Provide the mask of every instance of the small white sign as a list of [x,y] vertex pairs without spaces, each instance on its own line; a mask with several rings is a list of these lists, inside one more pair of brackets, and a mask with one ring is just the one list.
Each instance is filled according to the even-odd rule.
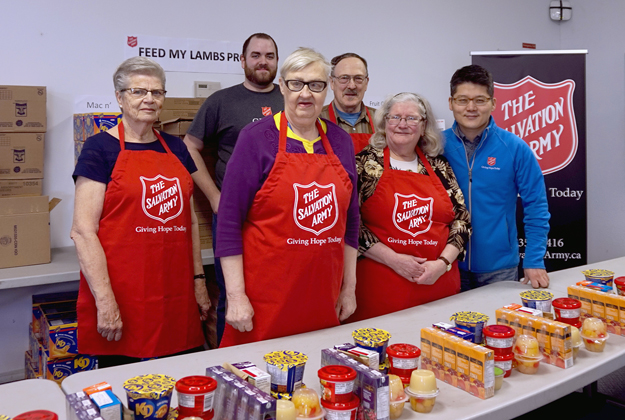
[[436,119],[436,124],[440,131],[444,131],[446,129],[445,126],[445,119]]
[[159,63],[165,71],[178,72],[201,72],[210,73],[243,74],[240,62],[242,42],[216,41],[199,39],[163,37],[144,35],[128,35],[124,41],[124,58],[129,58],[139,56],[148,57]]
[[118,104],[114,95],[106,96],[85,95],[77,96],[74,102],[74,114],[91,113],[117,113],[121,112]]

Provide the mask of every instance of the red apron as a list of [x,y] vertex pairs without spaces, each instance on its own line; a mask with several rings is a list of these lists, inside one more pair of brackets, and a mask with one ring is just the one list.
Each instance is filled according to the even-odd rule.
[[194,291],[190,199],[193,189],[192,178],[180,161],[170,150],[159,133],[154,131],[167,153],[152,151],[131,151],[125,149],[123,124],[119,123],[120,150],[105,195],[98,236],[104,250],[111,284],[120,311],[123,324],[121,341],[108,341],[97,332],[97,313],[94,298],[82,273],[77,307],[78,315],[78,345],[80,353],[100,355],[121,355],[140,358],[154,357],[172,354],[202,345],[204,341]]
[[[372,134],[366,133],[350,133],[351,138],[354,145],[355,154],[359,153],[365,147],[369,144],[369,140]],[[335,115],[333,103],[330,103],[328,110],[329,112],[329,118],[331,122],[337,124],[337,120]],[[368,108],[365,105],[365,108],[369,121],[371,127],[372,133],[375,133],[373,122]]]
[[317,126],[326,154],[286,153],[288,119],[281,113],[279,148],[272,171],[256,195],[243,226],[243,262],[246,293],[254,310],[253,329],[249,332],[240,332],[227,324],[219,347],[224,347],[302,333],[340,325],[335,310],[342,284],[344,260],[344,238],[348,210],[353,186],[346,171],[332,149],[326,135],[317,121]]
[[[401,170],[393,170],[389,168],[389,147],[384,150],[384,171],[373,194],[361,207],[362,222],[386,245],[396,252],[434,260],[438,258],[447,243],[450,225],[454,219],[453,207],[445,189],[421,150],[417,146],[416,151],[429,176]],[[357,268],[357,310],[347,321],[351,322],[366,319],[405,309],[455,294],[460,291],[460,280],[457,262],[453,262],[451,270],[443,275],[432,285],[420,285],[410,282],[385,265],[365,257],[358,260]]]

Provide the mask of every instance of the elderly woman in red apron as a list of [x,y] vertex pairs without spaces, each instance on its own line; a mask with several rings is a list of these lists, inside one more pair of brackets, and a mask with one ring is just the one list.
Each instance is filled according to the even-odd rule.
[[460,289],[460,279],[456,260],[462,257],[465,244],[470,236],[470,220],[463,196],[450,165],[442,155],[443,146],[430,105],[424,98],[412,93],[401,93],[385,101],[374,117],[376,132],[371,140],[371,144],[356,156],[359,179],[358,183],[361,214],[359,245],[360,258],[357,267],[357,310],[347,321],[357,321],[405,309],[458,293]]
[[201,348],[204,342],[200,319],[206,319],[210,304],[205,283],[199,245],[199,231],[192,200],[193,182],[191,174],[197,170],[184,144],[179,138],[154,130],[152,126],[159,116],[165,97],[165,72],[156,62],[144,57],[134,57],[121,64],[114,76],[115,94],[123,115],[118,125],[87,139],[75,168],[75,205],[71,236],[76,245],[81,271],[78,304],[78,349],[82,353],[100,356],[100,367],[137,361],[141,359],[170,355]]
[[280,88],[285,100],[284,112],[264,118],[245,127],[241,132],[226,171],[220,200],[217,245],[217,256],[221,258],[225,278],[227,297],[226,327],[220,346],[223,347],[301,333],[336,326],[354,312],[359,215],[356,188],[356,171],[353,148],[349,135],[333,123],[319,118],[327,92],[329,65],[321,54],[302,47],[289,56],[281,69]]

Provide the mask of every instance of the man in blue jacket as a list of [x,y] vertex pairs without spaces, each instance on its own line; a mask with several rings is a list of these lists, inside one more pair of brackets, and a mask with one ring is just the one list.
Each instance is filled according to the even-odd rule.
[[517,238],[516,219],[517,196],[520,196],[523,205],[526,248],[523,264],[525,285],[529,282],[535,288],[549,286],[549,280],[543,260],[546,251],[549,215],[544,180],[540,167],[529,146],[519,137],[498,127],[491,115],[496,105],[492,75],[485,69],[477,65],[470,65],[457,70],[450,81],[451,93],[448,106],[454,115],[455,123],[443,133],[446,141],[444,155],[451,165],[457,178],[470,212],[473,232],[468,245],[466,258],[460,265],[462,292],[498,281],[518,281],[519,242]]

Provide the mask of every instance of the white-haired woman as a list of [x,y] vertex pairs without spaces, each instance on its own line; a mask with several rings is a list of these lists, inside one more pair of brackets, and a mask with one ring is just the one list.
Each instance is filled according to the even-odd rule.
[[413,93],[401,93],[386,100],[374,116],[376,132],[367,147],[357,155],[359,200],[361,207],[361,220],[358,251],[365,257],[358,260],[357,271],[357,309],[348,321],[361,320],[401,310],[458,293],[460,289],[460,279],[456,261],[462,254],[471,231],[469,214],[464,204],[464,198],[451,168],[446,159],[442,156],[443,144],[430,106],[426,99]]
[[219,209],[217,256],[221,258],[225,278],[227,297],[226,327],[220,347],[296,334],[334,326],[351,315],[355,308],[355,271],[358,242],[359,215],[356,188],[356,170],[350,137],[336,125],[319,119],[326,95],[330,66],[322,55],[308,48],[300,48],[289,56],[282,65],[279,82],[285,103],[285,111],[251,124],[241,131],[225,175]]
[[200,321],[206,318],[210,304],[205,283],[199,245],[199,233],[192,200],[193,182],[190,174],[197,170],[184,144],[179,138],[158,132],[151,127],[161,112],[165,96],[165,72],[156,62],[144,57],[134,57],[123,62],[113,76],[116,97],[123,114],[118,125],[86,140],[73,175],[76,183],[74,214],[71,236],[75,243],[81,270],[78,304],[78,348],[80,352],[99,356],[100,367],[120,364],[202,348],[204,341]]

